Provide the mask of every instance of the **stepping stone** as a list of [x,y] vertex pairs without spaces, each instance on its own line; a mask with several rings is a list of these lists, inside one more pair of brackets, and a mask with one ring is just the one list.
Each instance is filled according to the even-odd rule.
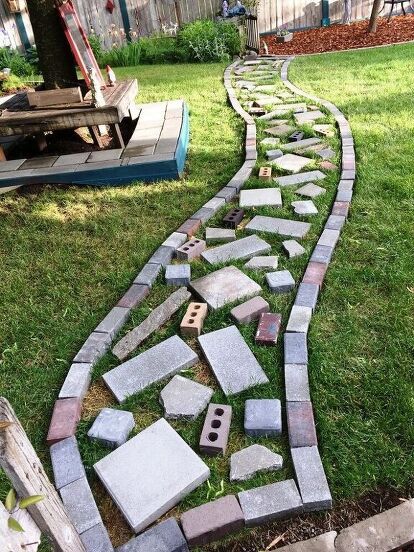
[[306,447],[296,448],[291,450],[293,464],[300,493],[302,498],[304,509],[305,512],[332,509],[332,498],[327,480],[317,446]]
[[272,293],[287,293],[294,289],[295,282],[291,274],[288,270],[283,270],[266,274],[266,279],[270,289]]
[[[278,552],[336,552],[335,545],[335,540],[337,536],[337,531],[331,531],[307,540],[288,545],[278,549]],[[346,552],[350,552],[348,548]]]
[[320,150],[316,152],[318,156],[325,160],[328,160],[332,158],[336,155],[336,153],[333,149],[328,147]]
[[113,552],[114,550],[107,531],[103,523],[99,523],[81,534],[80,538],[85,548],[86,552]]
[[302,216],[318,214],[318,210],[312,200],[306,200],[302,201],[294,201],[290,204],[294,209],[295,214],[302,215]]
[[330,137],[331,137],[335,136],[335,128],[333,125],[329,124],[316,124],[314,125],[313,126],[313,130],[317,133],[323,136]]
[[279,104],[281,103],[281,100],[279,98],[270,96],[266,98],[256,99],[254,103],[259,107],[263,107],[268,105]]
[[321,169],[328,170],[335,170],[338,168],[336,164],[329,162],[331,161],[322,161],[319,165]]
[[245,517],[245,523],[248,527],[261,525],[274,520],[288,518],[303,511],[302,501],[294,480],[290,479],[238,493],[239,501]]
[[102,444],[111,448],[117,448],[126,442],[130,433],[135,427],[134,415],[130,412],[107,408],[103,408],[95,420],[87,435],[92,440],[98,441]]
[[272,207],[282,207],[282,201],[280,189],[276,188],[264,188],[262,189],[256,189],[242,190],[240,193],[240,206],[244,208],[249,207],[271,206]]
[[302,112],[306,112],[307,107],[305,103],[301,103],[295,102],[297,103],[287,103],[278,105],[276,111],[282,110],[286,112],[290,111],[294,111],[295,113]]
[[289,123],[289,120],[287,119],[273,118],[275,119],[267,119],[266,118],[265,123],[268,127],[285,125],[285,124]]
[[100,514],[97,507],[86,477],[83,477],[63,487],[59,490],[66,511],[76,530],[80,534],[90,529],[96,525],[102,522]]
[[191,279],[191,268],[189,264],[178,264],[176,265],[167,265],[165,272],[165,280],[167,285],[176,286],[184,286],[188,285]]
[[126,362],[109,371],[103,375],[104,381],[115,397],[120,403],[124,401],[130,396],[143,390],[154,383],[158,382],[183,370],[194,366],[198,361],[198,356],[180,337],[174,335]]
[[174,419],[195,420],[204,410],[210,401],[213,394],[213,390],[201,384],[176,374],[172,379],[163,389],[160,394],[160,401],[164,408],[164,417],[168,419]]
[[295,119],[297,123],[297,124],[302,125],[302,124],[311,123],[316,120],[325,117],[325,114],[323,113],[319,110],[314,110],[316,111],[311,111],[303,113],[296,113],[295,115]]
[[264,132],[273,136],[280,137],[292,132],[296,128],[292,126],[286,124],[282,124],[280,125],[265,129]]
[[254,444],[231,455],[230,464],[230,481],[243,481],[248,480],[255,476],[258,472],[264,472],[275,471],[281,469],[283,465],[283,458],[266,447],[258,444]]
[[[122,546],[117,548],[115,552],[190,552],[186,540],[175,518],[171,517],[164,521],[160,522],[138,536],[132,539]],[[107,552],[105,549],[102,552]],[[89,551],[94,552],[94,550]]]
[[297,365],[285,364],[284,370],[285,374],[285,379],[286,401],[289,402],[310,402],[310,395],[308,373],[307,365]]
[[256,385],[267,383],[269,380],[246,343],[236,326],[231,326],[226,328],[211,332],[203,335],[198,338],[200,346],[224,393],[228,396],[233,395]]
[[295,193],[303,196],[313,198],[323,194],[326,192],[326,189],[319,186],[313,183],[308,183],[295,191]]
[[310,228],[310,224],[305,222],[291,220],[257,215],[246,225],[245,230],[250,231],[267,232],[269,233],[298,238],[303,238],[308,232]]
[[312,308],[304,306],[293,305],[288,322],[286,330],[287,332],[302,333],[307,333],[311,319],[312,315]]
[[76,438],[73,436],[54,444],[50,448],[50,454],[52,463],[55,487],[59,490],[61,488],[83,477],[87,477],[85,471],[79,451]]
[[293,151],[301,149],[318,144],[322,141],[318,138],[308,138],[285,144],[283,144],[282,148],[283,146],[284,151]]
[[180,519],[183,530],[188,543],[191,547],[207,545],[209,543],[222,538],[229,534],[239,531],[244,528],[244,516],[237,499],[234,495],[229,495],[184,512]]
[[268,312],[270,309],[268,302],[261,297],[257,296],[233,308],[230,312],[231,317],[239,324],[247,324],[255,320],[259,319],[260,315],[265,312]]
[[271,251],[271,246],[262,239],[255,235],[253,235],[207,250],[202,253],[202,258],[211,264],[221,263],[241,259],[249,259],[254,256],[261,253],[267,253]]
[[295,173],[300,172],[306,165],[310,164],[313,160],[309,158],[292,154],[287,154],[273,161],[272,164],[276,165],[280,169],[281,169]]
[[259,294],[262,289],[258,284],[234,266],[230,266],[213,272],[190,283],[191,290],[204,301],[207,303],[210,309],[215,310],[229,303],[245,299]]
[[260,143],[264,145],[273,145],[271,146],[278,145],[280,142],[280,138],[270,137],[263,139]]
[[273,149],[275,150],[270,150],[266,151],[266,156],[268,160],[274,160],[278,158],[283,156],[283,154],[282,150],[278,149]]
[[[276,86],[274,85],[261,85],[257,87],[256,90],[262,92],[272,92],[276,91]],[[280,96],[280,94],[277,95]]]
[[279,399],[247,399],[245,405],[244,429],[246,434],[252,437],[272,437],[279,436],[282,432],[282,425],[281,404]]
[[190,303],[186,313],[181,322],[180,326],[180,330],[182,335],[193,336],[199,336],[201,333],[203,327],[204,321],[208,313],[208,308],[206,303],[199,303],[193,302]]
[[231,242],[236,240],[236,234],[234,229],[218,228],[206,228],[206,240],[207,244],[219,242]]
[[113,354],[121,360],[125,359],[133,351],[148,337],[170,319],[191,296],[191,295],[184,286],[170,295],[164,302],[154,309],[146,319],[139,325],[125,335],[115,346],[112,350]]
[[[311,402],[302,402],[287,402],[286,407],[288,431],[290,447],[292,448],[317,446],[317,439],[312,406]],[[289,334],[292,335],[299,335],[297,334]]]
[[284,358],[285,364],[306,364],[307,366],[308,361],[307,342],[306,338],[306,334],[302,333],[284,333]]
[[301,150],[300,149],[300,153],[307,153],[312,152],[316,153],[323,149],[327,148],[326,144],[321,143],[319,144],[318,144],[306,147]]
[[253,90],[255,89],[255,85],[253,82],[245,80],[238,80],[236,83],[236,87],[242,89]]
[[176,505],[186,496],[209,478],[211,472],[207,466],[168,423],[163,417],[145,429],[126,443],[96,463],[94,468],[99,478],[121,511],[133,531],[140,532]]
[[322,171],[316,170],[312,171],[305,172],[298,174],[279,177],[274,178],[274,181],[281,186],[287,186],[296,185],[317,180],[321,180],[327,177]]
[[297,257],[303,255],[306,251],[304,247],[295,240],[286,240],[282,242],[283,249],[284,248],[288,255],[289,259]]
[[278,265],[278,256],[256,256],[249,260],[243,267],[252,270],[261,270],[276,269]]

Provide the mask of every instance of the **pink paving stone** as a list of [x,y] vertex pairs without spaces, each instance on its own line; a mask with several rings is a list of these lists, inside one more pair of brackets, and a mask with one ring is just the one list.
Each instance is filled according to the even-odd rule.
[[337,202],[334,202],[331,214],[334,215],[344,216],[347,217],[349,212],[350,202],[341,202],[335,201]]
[[133,284],[127,291],[122,298],[118,301],[117,306],[127,308],[134,308],[144,300],[148,296],[150,289],[148,285]]
[[200,257],[201,253],[206,249],[206,245],[205,241],[196,238],[192,238],[176,250],[176,255],[178,259],[185,260],[190,261],[188,260],[194,259]]
[[261,297],[257,296],[233,308],[230,313],[232,317],[237,323],[242,324],[247,324],[254,320],[258,320],[262,313],[268,312],[270,309],[268,302]]
[[68,398],[64,399],[58,399],[55,403],[46,441],[50,445],[57,442],[74,435],[81,415],[81,402],[80,398]]
[[191,237],[197,232],[201,225],[201,220],[195,219],[188,219],[175,231],[178,233],[183,233],[187,234],[188,237]]
[[337,169],[337,165],[327,160],[320,162],[320,168],[326,170],[333,170]]
[[228,495],[217,500],[207,503],[183,513],[181,517],[181,522],[184,534],[190,546],[201,546],[222,538],[229,534],[243,529],[244,525],[244,516],[238,501],[234,495]]
[[305,283],[318,285],[321,288],[324,278],[328,266],[329,265],[315,262],[309,262],[304,275],[302,282]]
[[258,328],[256,333],[255,340],[256,344],[272,346],[276,345],[277,340],[279,333],[282,319],[281,314],[269,313],[264,313],[260,316]]
[[307,401],[302,401],[300,402],[286,402],[287,421],[290,447],[293,448],[318,446],[312,406],[311,402]]

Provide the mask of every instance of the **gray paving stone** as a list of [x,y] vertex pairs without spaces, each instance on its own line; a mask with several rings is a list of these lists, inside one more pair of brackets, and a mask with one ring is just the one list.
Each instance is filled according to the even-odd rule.
[[73,363],[69,370],[59,393],[59,398],[64,398],[79,397],[82,401],[87,392],[90,384],[92,368],[93,367],[91,363]]
[[352,190],[338,190],[335,201],[343,201],[350,202],[352,199],[353,194]]
[[225,262],[242,259],[249,259],[254,256],[263,253],[267,253],[271,251],[271,246],[262,239],[255,235],[253,235],[207,250],[202,253],[202,258],[211,264],[215,264]]
[[271,150],[267,150],[266,153],[266,158],[269,160],[274,160],[278,158],[283,156],[283,154],[282,150],[278,149],[273,149]]
[[108,335],[110,334],[93,332],[87,339],[75,357],[74,360],[75,363],[86,363],[95,364],[106,352],[109,348],[111,343],[111,337]]
[[282,124],[282,125],[272,127],[265,129],[264,133],[277,137],[281,137],[294,131],[295,127],[286,124]]
[[296,173],[300,172],[306,165],[310,164],[313,160],[309,158],[293,154],[288,153],[277,159],[271,162],[280,169],[291,172]]
[[122,546],[117,548],[116,552],[189,552],[188,545],[176,520],[172,517],[159,523],[138,536],[132,539]]
[[414,499],[406,501],[399,505],[342,530],[335,541],[336,552],[387,552],[400,550],[412,544],[414,540],[414,526],[413,522],[414,514]]
[[335,128],[333,125],[329,124],[316,124],[313,126],[313,130],[317,133],[327,137],[333,137],[335,134]]
[[209,478],[211,472],[206,465],[167,422],[163,417],[98,462],[94,466],[96,473],[134,531],[140,532],[173,507],[192,491]]
[[310,223],[272,217],[256,215],[244,228],[248,231],[270,232],[269,233],[298,238],[303,238],[308,232],[310,228]]
[[198,340],[202,350],[224,393],[228,396],[239,393],[244,390],[259,384],[268,383],[269,380],[246,343],[236,326],[231,326],[226,328],[214,331],[200,336]]
[[207,303],[210,309],[215,310],[229,303],[236,301],[245,299],[259,294],[263,288],[234,266],[230,266],[213,272],[190,283],[191,290],[204,301]]
[[297,201],[293,201],[290,205],[294,208],[294,212],[299,215],[305,216],[310,215],[314,215],[318,214],[318,210],[312,200],[301,200]]
[[213,209],[202,207],[191,216],[192,219],[200,220],[202,224],[203,223],[207,222],[209,219],[213,217],[216,211]]
[[315,284],[307,283],[301,283],[299,286],[297,295],[295,300],[295,304],[310,307],[313,311],[316,307],[319,290],[319,286]]
[[316,152],[318,156],[319,156],[324,160],[329,160],[335,157],[335,151],[331,148],[327,147],[319,150]]
[[306,366],[308,362],[307,341],[307,337],[305,333],[284,333],[284,358],[285,364],[306,364]]
[[311,319],[312,315],[312,308],[304,306],[293,305],[290,314],[286,330],[287,332],[302,333],[307,333]]
[[303,510],[302,502],[298,491],[295,482],[291,479],[256,488],[238,493],[239,501],[245,517],[245,522],[248,527],[259,525],[278,519],[283,519],[302,512]]
[[266,279],[270,289],[272,293],[287,293],[294,289],[295,282],[291,274],[288,270],[283,270],[266,274]]
[[180,337],[174,335],[126,362],[118,366],[104,374],[103,378],[106,384],[119,402],[123,402],[128,397],[143,390],[150,385],[175,374],[180,371],[191,367],[198,362],[198,356]]
[[315,181],[322,180],[327,177],[324,173],[318,170],[313,170],[315,171],[311,171],[280,177],[275,177],[274,180],[277,183],[282,187],[287,186],[296,185],[300,184]]
[[115,448],[120,446],[126,442],[130,433],[135,428],[135,423],[134,418],[131,412],[108,408],[103,408],[93,423],[87,435],[92,440],[98,441],[102,444],[111,448]]
[[291,364],[285,364],[284,370],[285,376],[285,380],[286,402],[307,402],[311,400],[310,395],[307,365]]
[[270,308],[268,302],[261,297],[257,296],[233,308],[230,313],[232,318],[239,324],[247,324],[254,320],[258,320],[261,314],[265,312],[269,312]]
[[298,542],[294,544],[288,545],[278,549],[278,552],[336,552],[335,547],[335,540],[337,535],[336,531],[331,531],[305,541]]
[[[161,245],[154,253],[148,261],[148,264],[158,264],[164,267],[171,262],[174,255],[175,249],[174,247],[167,246]],[[134,282],[137,283],[145,283],[143,282]]]
[[244,430],[246,434],[252,437],[272,437],[279,436],[282,432],[282,424],[281,403],[279,399],[248,399],[245,403]]
[[81,478],[86,476],[82,460],[80,455],[76,438],[73,436],[53,444],[50,448],[50,453],[54,477],[55,486],[58,490],[67,485]]
[[171,380],[163,389],[160,394],[160,401],[164,408],[164,417],[168,419],[176,419],[195,420],[205,409],[210,401],[214,391],[208,387],[179,375],[175,375]]
[[333,248],[336,246],[338,239],[339,241],[340,232],[337,230],[324,229],[317,243],[318,245],[325,246]]
[[137,284],[146,285],[152,288],[152,285],[155,281],[159,274],[162,268],[161,264],[148,263],[144,265],[144,266],[135,279],[133,284]]
[[175,265],[167,265],[165,272],[165,280],[167,285],[178,286],[185,286],[189,284],[191,279],[191,268],[189,264],[177,264]]
[[187,240],[187,234],[179,232],[173,232],[163,243],[162,245],[168,247],[172,247],[176,249],[182,246]]
[[283,249],[284,248],[288,254],[289,259],[297,257],[303,255],[306,251],[304,247],[295,240],[286,240],[282,242]]
[[[286,412],[289,441],[291,449],[296,448],[317,446],[317,437],[313,412],[312,403],[308,401],[293,402],[286,402]],[[287,334],[290,335],[304,335],[302,334]]]
[[244,266],[244,268],[255,270],[261,270],[276,269],[278,265],[278,256],[255,256],[250,259]]
[[292,142],[285,144],[282,146],[285,152],[286,151],[295,151],[311,146],[321,143],[321,139],[317,138],[307,138],[298,141]]
[[[354,181],[352,180],[341,180],[338,185],[338,191],[352,191],[353,189]],[[345,200],[348,201],[350,200]]]
[[207,209],[211,209],[215,212],[217,212],[220,208],[224,206],[225,202],[224,198],[216,197],[211,198],[206,204],[203,205],[203,208]]
[[232,242],[236,240],[236,233],[234,229],[222,228],[206,228],[206,234],[205,232],[206,240],[207,244],[219,242]]
[[280,142],[280,138],[273,137],[269,137],[264,139],[259,142],[264,145],[270,145],[274,146],[279,144]]
[[176,313],[184,303],[188,301],[191,295],[184,286],[175,291],[162,303],[151,311],[147,318],[140,324],[124,336],[115,346],[112,351],[120,360],[124,359],[132,352],[148,337],[170,319],[172,315]]
[[65,509],[75,528],[79,534],[84,532],[102,522],[100,515],[86,477],[82,477],[65,486],[60,489],[60,493]]
[[94,332],[106,333],[110,335],[112,340],[126,322],[129,317],[130,313],[130,309],[122,307],[115,306],[95,329]]
[[333,253],[333,248],[328,246],[320,245],[316,245],[315,249],[313,251],[312,255],[310,259],[311,262],[323,263],[324,264],[329,264]]
[[278,207],[282,207],[282,199],[280,189],[276,188],[265,188],[261,189],[242,190],[240,193],[240,207],[256,207],[265,206]]
[[237,190],[234,188],[229,186],[225,186],[227,187],[222,188],[216,195],[215,197],[220,198],[224,198],[226,203],[231,201],[237,194]]
[[275,471],[281,469],[283,465],[283,458],[266,447],[258,444],[254,444],[233,454],[232,453],[230,460],[230,481],[242,481],[250,479],[255,476],[258,472],[264,472]]
[[87,552],[113,552],[114,549],[111,542],[106,529],[102,523],[100,523],[81,534],[80,538]]
[[321,110],[317,110],[315,111],[311,111],[302,113],[298,113],[294,116],[297,123],[297,124],[301,125],[304,124],[311,123],[316,120],[325,117],[325,114],[320,111]]
[[325,473],[320,457],[318,449],[315,445],[311,447],[303,447],[291,449],[291,453],[297,482],[302,499],[305,511],[310,511],[328,509],[332,508],[332,499]]
[[117,149],[103,150],[99,151],[95,151],[91,152],[86,163],[107,161],[119,159],[123,153],[123,149],[119,148]]
[[18,160],[13,160],[5,161],[1,162],[0,171],[1,172],[13,171],[19,169],[19,167],[25,163],[26,159],[16,159]]
[[55,167],[65,166],[70,165],[74,165],[86,163],[90,155],[90,152],[85,152],[83,153],[79,153],[63,155],[60,156],[53,165]]
[[346,217],[338,215],[330,215],[325,225],[325,228],[328,229],[337,230],[341,230],[346,221]]

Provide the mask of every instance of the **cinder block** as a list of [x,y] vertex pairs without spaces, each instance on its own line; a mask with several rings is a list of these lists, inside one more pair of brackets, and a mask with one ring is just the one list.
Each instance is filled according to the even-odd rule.
[[202,335],[201,334],[204,322],[208,312],[208,307],[206,303],[199,303],[194,302],[190,303],[186,313],[182,320],[180,327],[181,335],[196,336]]
[[276,345],[281,325],[281,321],[282,319],[281,314],[269,313],[268,312],[260,315],[259,323],[255,337],[255,344],[272,346]]
[[192,219],[190,218],[181,225],[176,231],[178,233],[186,233],[189,238],[195,235],[201,225],[201,220],[196,219]]
[[244,516],[237,499],[234,495],[229,495],[184,512],[180,519],[184,534],[190,546],[202,546],[222,538],[230,534],[238,531],[244,528]]
[[176,254],[178,259],[187,260],[187,261],[195,258],[199,258],[202,252],[206,249],[206,245],[205,241],[195,238],[193,238],[187,242],[182,246],[178,248]]
[[272,177],[272,167],[266,166],[264,167],[260,167],[259,172],[259,179],[270,181]]
[[211,403],[208,408],[203,428],[201,433],[199,446],[201,452],[210,455],[224,454],[226,450],[229,434],[232,414],[232,410],[231,406]]
[[312,406],[311,401],[287,402],[286,408],[289,439],[290,446],[293,448],[318,446]]
[[294,131],[288,138],[289,142],[296,142],[302,140],[304,136],[304,133],[300,131]]
[[260,318],[261,314],[269,311],[270,309],[268,302],[261,297],[257,296],[233,308],[230,313],[232,317],[237,323],[242,324],[247,324],[251,322]]
[[150,286],[146,285],[138,284],[133,284],[127,291],[122,298],[118,301],[117,306],[126,308],[131,309],[137,307],[148,295],[150,290]]
[[226,227],[236,229],[242,220],[244,216],[244,212],[243,210],[238,208],[234,208],[226,214],[224,218],[223,217],[223,222]]
[[55,403],[52,416],[46,441],[49,445],[60,441],[74,435],[76,431],[77,425],[80,419],[81,411],[81,400],[78,398],[68,398],[64,399],[58,399]]

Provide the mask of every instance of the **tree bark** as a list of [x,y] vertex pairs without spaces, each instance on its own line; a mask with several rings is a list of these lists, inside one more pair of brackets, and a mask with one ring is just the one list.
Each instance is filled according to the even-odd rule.
[[383,0],[374,0],[374,1],[371,13],[370,20],[368,28],[368,33],[375,33],[377,29],[377,24],[378,16]]
[[45,89],[52,89],[70,87],[77,85],[77,76],[75,66],[75,62],[69,45],[66,39],[55,5],[54,0],[27,0],[27,5],[33,30],[35,41],[37,47],[40,67],[45,83]]

